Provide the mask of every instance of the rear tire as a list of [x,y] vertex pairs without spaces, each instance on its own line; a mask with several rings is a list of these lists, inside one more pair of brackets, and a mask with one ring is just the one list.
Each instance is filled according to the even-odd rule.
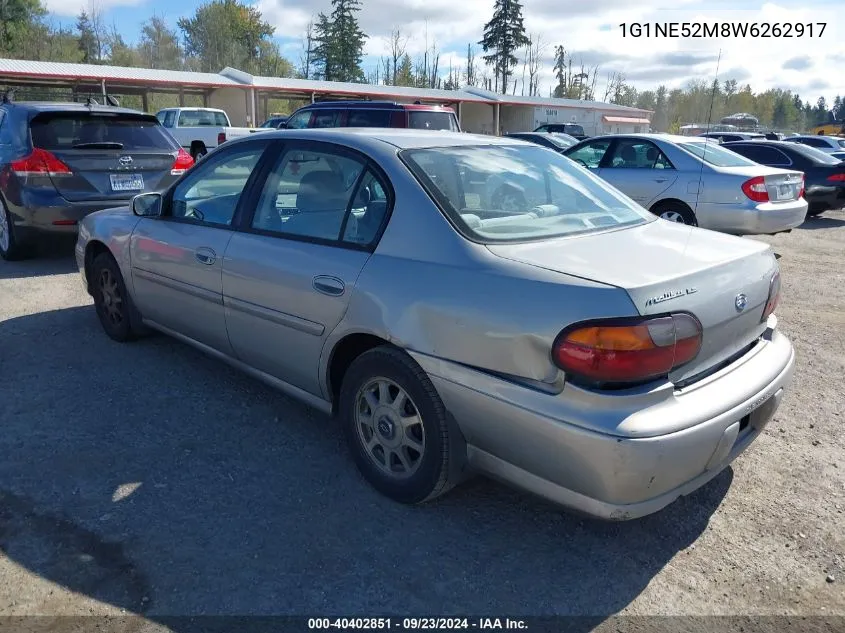
[[104,330],[109,337],[118,342],[126,342],[140,338],[146,331],[140,322],[140,315],[137,311],[126,288],[119,266],[110,253],[104,253],[97,255],[91,266],[91,274],[89,283],[97,315]]
[[7,261],[16,261],[25,259],[31,256],[33,250],[30,245],[20,243],[15,233],[14,225],[11,219],[11,215],[7,209],[5,203],[0,203],[0,257]]
[[207,155],[208,152],[207,149],[203,143],[193,143],[191,149],[191,155],[195,162],[198,162]]
[[461,481],[466,458],[466,447],[463,437],[424,370],[404,352],[389,346],[380,346],[364,353],[351,363],[343,379],[339,400],[339,415],[350,450],[360,472],[373,487],[386,496],[401,503],[414,504],[430,500],[445,493]]
[[665,220],[692,226],[698,226],[697,218],[691,208],[684,203],[679,201],[665,201],[657,204],[651,208],[651,212],[655,215]]

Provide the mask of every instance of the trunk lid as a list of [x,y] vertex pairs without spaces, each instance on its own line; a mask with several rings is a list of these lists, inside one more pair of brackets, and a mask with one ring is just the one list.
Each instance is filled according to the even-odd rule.
[[797,200],[800,196],[804,181],[804,177],[802,172],[757,165],[752,166],[722,167],[718,169],[724,173],[733,174],[751,179],[757,177],[762,177],[769,197],[769,201],[774,203],[781,202],[789,202]]
[[39,114],[31,122],[32,146],[47,151],[64,164],[70,172],[51,170],[50,179],[61,196],[70,201],[103,200],[126,200],[139,193],[164,188],[172,179],[170,172],[177,157],[178,146],[162,128],[155,117],[128,113],[106,113],[95,111],[58,111]]
[[532,243],[487,245],[488,249],[497,256],[615,286],[625,290],[641,315],[652,315],[681,311],[693,313],[703,325],[702,349],[694,360],[669,375],[675,384],[688,382],[718,366],[757,340],[767,328],[761,318],[768,296],[771,277],[777,269],[777,263],[768,244],[663,221],[654,221],[636,227],[596,234]]

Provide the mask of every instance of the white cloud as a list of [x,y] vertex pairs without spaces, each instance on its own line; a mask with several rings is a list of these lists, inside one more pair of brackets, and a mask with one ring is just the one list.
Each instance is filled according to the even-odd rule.
[[61,17],[74,17],[79,15],[81,11],[85,11],[90,15],[94,8],[102,13],[112,8],[120,6],[136,6],[144,3],[146,0],[97,0],[93,3],[92,0],[45,0],[44,5],[47,11]]

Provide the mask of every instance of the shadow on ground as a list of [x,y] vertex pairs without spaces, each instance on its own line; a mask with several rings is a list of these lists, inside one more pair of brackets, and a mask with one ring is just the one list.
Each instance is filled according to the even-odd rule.
[[39,245],[34,257],[25,260],[8,262],[0,259],[0,279],[28,278],[78,272],[74,256],[74,242],[69,240],[61,240]]
[[356,473],[334,421],[167,337],[157,336],[122,346],[103,335],[90,306],[16,318],[0,323],[4,352],[0,358],[0,547],[8,557],[33,574],[82,594],[169,625],[178,633],[198,629],[184,620],[166,620],[171,615],[376,614],[419,615],[586,615],[579,629],[588,630],[630,603],[675,554],[697,540],[731,484],[730,468],[696,493],[645,519],[615,525],[582,519],[529,496],[477,478],[434,503],[419,507],[400,506],[374,493]]
[[845,227],[845,219],[822,215],[809,218],[795,230],[812,230],[836,228],[840,228]]

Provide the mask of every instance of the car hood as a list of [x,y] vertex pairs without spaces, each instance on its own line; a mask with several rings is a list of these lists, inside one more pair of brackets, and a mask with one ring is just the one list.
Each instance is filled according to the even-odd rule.
[[769,246],[761,242],[660,220],[656,220],[636,227],[534,243],[488,245],[488,249],[497,256],[535,266],[619,287],[626,291],[640,314],[647,315],[678,311],[692,312],[701,323],[704,331],[702,348],[696,360],[670,374],[672,380],[684,382],[713,368],[754,342],[767,328],[761,317],[768,298],[771,278],[777,269],[777,263]]

